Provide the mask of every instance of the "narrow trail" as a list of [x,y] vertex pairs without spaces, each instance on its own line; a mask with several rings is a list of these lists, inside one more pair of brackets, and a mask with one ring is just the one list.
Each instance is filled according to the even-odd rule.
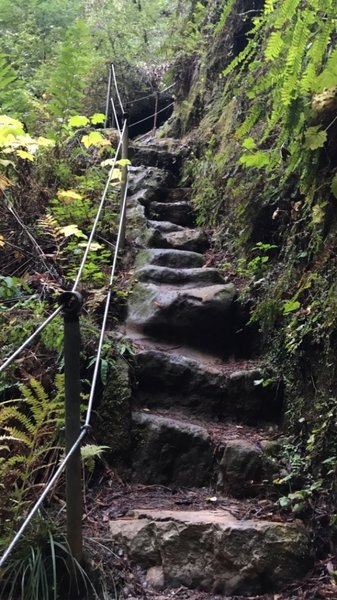
[[275,468],[271,454],[282,410],[282,399],[276,385],[257,385],[265,376],[258,363],[252,358],[249,340],[245,334],[246,310],[240,303],[234,284],[224,282],[217,269],[204,266],[204,252],[210,247],[207,235],[196,227],[190,189],[179,187],[179,145],[171,139],[136,146],[130,183],[131,196],[128,202],[127,238],[137,249],[133,290],[128,303],[128,313],[124,333],[134,346],[131,481],[126,494],[112,494],[108,514],[111,535],[116,544],[125,548],[130,559],[140,570],[144,586],[144,597],[163,598],[170,596],[170,590],[184,590],[185,597],[201,598],[188,590],[229,596],[265,594],[281,588],[304,574],[310,563],[308,535],[300,522],[282,517],[272,502],[264,497]]

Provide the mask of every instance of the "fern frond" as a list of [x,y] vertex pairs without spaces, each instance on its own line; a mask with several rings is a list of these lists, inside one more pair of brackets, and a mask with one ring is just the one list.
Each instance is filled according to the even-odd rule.
[[270,61],[276,59],[280,54],[282,50],[284,44],[284,40],[280,31],[274,31],[271,35],[268,42],[265,52],[266,59]]
[[25,465],[25,464],[27,461],[27,456],[23,454],[16,454],[15,456],[9,457],[7,461],[8,465],[8,466],[13,467],[20,465]]
[[296,11],[300,4],[301,0],[283,0],[283,1],[280,7],[278,16],[275,22],[275,28],[280,29],[282,28],[286,21],[290,21],[293,17],[295,15]]
[[10,423],[14,421],[22,428],[23,433],[33,435],[35,430],[35,425],[23,411],[18,410],[18,408],[14,406],[13,407],[7,406],[0,412],[0,425],[5,431]]
[[223,9],[222,13],[218,22],[216,26],[215,31],[216,34],[220,32],[224,27],[229,16],[233,8],[236,3],[236,0],[227,0],[227,2]]
[[264,15],[269,15],[274,12],[274,0],[265,0],[264,11]]
[[4,427],[3,428],[7,434],[0,436],[4,440],[20,442],[27,446],[29,449],[31,445],[31,438],[23,432],[15,427],[10,426]]
[[17,77],[16,73],[8,63],[4,54],[0,54],[0,93],[2,93],[8,89],[12,83],[16,81]]

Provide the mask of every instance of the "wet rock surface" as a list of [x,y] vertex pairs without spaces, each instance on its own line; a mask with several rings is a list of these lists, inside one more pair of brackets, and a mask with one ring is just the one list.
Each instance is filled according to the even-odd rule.
[[148,232],[146,245],[149,247],[158,248],[170,248],[178,250],[184,250],[201,253],[207,250],[209,246],[209,241],[208,237],[204,232],[187,228],[179,231],[165,232],[161,232],[156,228],[152,232]]
[[[233,346],[232,342],[237,324],[236,317],[236,290],[231,284],[205,285],[201,287],[176,287],[176,285],[155,285],[151,283],[137,283],[133,289],[132,299],[129,303],[128,309],[127,328],[142,331],[148,335],[174,342],[182,342],[224,354],[229,354]],[[170,272],[171,279],[173,274]]]
[[202,427],[170,418],[138,411],[133,414],[133,472],[132,477],[133,481],[145,483],[156,483],[164,485],[170,485],[198,487],[206,486],[210,484],[213,461],[213,445],[206,429]]
[[205,366],[198,361],[177,354],[155,350],[138,351],[134,358],[134,371],[138,384],[134,394],[134,399],[137,404],[149,407],[182,407],[189,410],[190,414],[201,414],[219,420],[230,418],[239,420],[244,423],[256,423],[260,421],[269,421],[274,422],[279,419],[282,408],[282,398],[278,395],[276,386],[272,384],[265,388],[254,384],[263,378],[263,371],[252,368],[247,370],[227,372],[223,370],[221,365]]
[[238,521],[228,512],[219,510],[199,511],[160,511],[139,509],[128,517],[110,522],[110,532],[116,542],[124,544],[127,548],[131,559],[147,569],[161,567],[165,585],[176,587],[183,585],[190,588],[195,588],[220,594],[255,594],[276,589],[302,573],[308,565],[306,556],[309,542],[303,527],[298,524],[279,523],[249,520]]

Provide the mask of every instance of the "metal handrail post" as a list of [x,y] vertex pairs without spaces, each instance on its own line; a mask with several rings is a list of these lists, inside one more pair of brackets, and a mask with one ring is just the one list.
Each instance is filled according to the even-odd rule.
[[[122,149],[122,159],[128,160],[129,141],[128,122],[128,113],[123,113],[123,126]],[[122,210],[125,193],[127,184],[128,172],[128,165],[122,165],[121,187],[120,208],[120,213],[122,218]],[[124,214],[121,229],[120,246],[120,250],[123,251],[125,247],[126,225],[126,214]]]
[[[80,378],[80,330],[79,317],[82,304],[82,295],[78,292],[73,291],[61,293],[60,302],[63,308],[64,324],[64,363],[65,385],[65,452],[68,453],[80,435],[81,431],[80,408],[81,399]],[[82,496],[82,479],[81,450],[79,445],[68,461],[66,468],[66,497],[67,535],[68,543],[73,556],[77,561],[81,562],[83,550],[82,529],[83,501]]]

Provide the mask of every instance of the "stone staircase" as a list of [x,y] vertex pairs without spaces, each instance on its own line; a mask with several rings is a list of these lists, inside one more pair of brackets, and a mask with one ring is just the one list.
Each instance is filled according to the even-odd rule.
[[[263,493],[272,478],[274,467],[269,451],[274,443],[270,438],[282,416],[282,396],[276,382],[266,387],[256,384],[266,376],[246,350],[243,332],[247,316],[234,285],[224,281],[217,269],[204,267],[204,253],[210,244],[206,234],[196,228],[190,189],[179,187],[177,172],[179,168],[179,152],[171,140],[153,145],[136,146],[128,212],[127,239],[137,250],[133,289],[129,302],[125,333],[134,345],[131,481],[146,490],[153,486],[163,486],[166,496],[159,508],[143,503],[141,492],[130,510],[110,522],[110,530],[116,544],[125,548],[132,562],[142,569],[148,589],[162,590],[182,586],[215,594],[260,594],[276,590],[304,574],[310,562],[309,538],[302,524],[271,513],[267,519],[259,512],[259,518],[243,518],[251,513],[251,502],[264,506]],[[235,514],[230,510],[228,498],[239,498],[240,510]],[[177,499],[168,503],[167,494]],[[194,501],[202,495],[204,502]]]

